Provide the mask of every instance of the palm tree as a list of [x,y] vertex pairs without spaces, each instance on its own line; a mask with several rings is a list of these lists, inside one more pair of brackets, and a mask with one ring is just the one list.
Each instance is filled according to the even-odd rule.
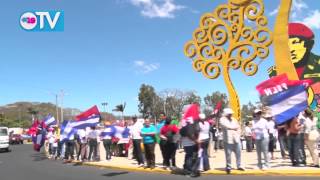
[[124,104],[120,104],[114,107],[116,108],[111,111],[121,112],[122,120],[124,120],[124,111],[126,106],[126,102],[122,103]]
[[35,115],[36,116],[39,112],[39,111],[31,107],[30,106],[27,110],[27,112],[31,115],[32,119],[32,122],[34,122]]

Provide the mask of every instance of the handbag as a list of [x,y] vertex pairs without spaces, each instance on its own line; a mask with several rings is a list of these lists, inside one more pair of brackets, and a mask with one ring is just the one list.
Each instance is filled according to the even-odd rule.
[[319,137],[319,133],[318,130],[315,129],[315,130],[310,131],[308,138],[310,141],[317,141]]

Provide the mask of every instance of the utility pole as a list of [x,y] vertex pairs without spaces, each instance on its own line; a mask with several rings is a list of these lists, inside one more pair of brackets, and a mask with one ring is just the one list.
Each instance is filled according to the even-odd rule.
[[105,118],[104,116],[105,120],[107,120],[107,115],[106,108],[108,104],[107,102],[103,102],[102,105],[104,108]]
[[56,110],[56,117],[58,128],[60,124],[59,118],[59,114],[58,110],[59,112],[58,101],[58,94],[55,94]]
[[65,94],[63,90],[61,90],[60,93],[61,109],[61,117],[60,121],[63,122],[64,118],[63,117],[63,99]]

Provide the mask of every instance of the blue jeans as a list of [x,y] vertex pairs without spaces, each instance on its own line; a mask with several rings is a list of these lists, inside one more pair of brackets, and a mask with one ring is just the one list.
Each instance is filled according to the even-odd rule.
[[197,156],[196,156],[198,149],[196,145],[192,145],[194,146],[185,146],[184,149],[185,153],[184,170],[191,172],[193,171],[193,168],[196,162],[196,160]]
[[229,144],[225,142],[224,141],[224,146],[226,161],[226,168],[231,169],[231,153],[234,152],[236,156],[236,160],[237,168],[240,168],[241,166],[241,145],[239,141],[239,143]]
[[209,161],[208,152],[209,140],[210,139],[206,140],[203,142],[201,142],[201,147],[203,150],[202,154],[203,164],[203,170],[206,171],[210,169],[210,165]]
[[281,134],[281,135],[278,136],[278,138],[280,146],[281,154],[282,158],[285,158],[286,152],[287,150],[288,152],[288,139],[286,135]]
[[[269,156],[268,151],[269,153],[268,149],[269,145],[269,137],[264,137],[264,138],[257,140],[256,141],[256,148],[258,160],[258,166],[260,169],[263,168],[263,165],[266,165],[264,166],[269,167]],[[264,157],[264,163],[262,163],[262,153]]]
[[305,155],[304,148],[302,148],[304,145],[303,140],[304,142],[304,140],[301,134],[290,134],[289,137],[289,153],[291,161],[293,165],[304,164],[305,162]]

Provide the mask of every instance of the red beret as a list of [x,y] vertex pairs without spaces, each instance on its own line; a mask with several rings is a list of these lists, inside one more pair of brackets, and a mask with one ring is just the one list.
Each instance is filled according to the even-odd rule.
[[288,27],[289,31],[288,29],[289,33],[289,36],[298,36],[303,37],[307,39],[312,39],[314,38],[314,34],[312,30],[310,28],[303,24],[299,23],[289,23],[289,29]]

